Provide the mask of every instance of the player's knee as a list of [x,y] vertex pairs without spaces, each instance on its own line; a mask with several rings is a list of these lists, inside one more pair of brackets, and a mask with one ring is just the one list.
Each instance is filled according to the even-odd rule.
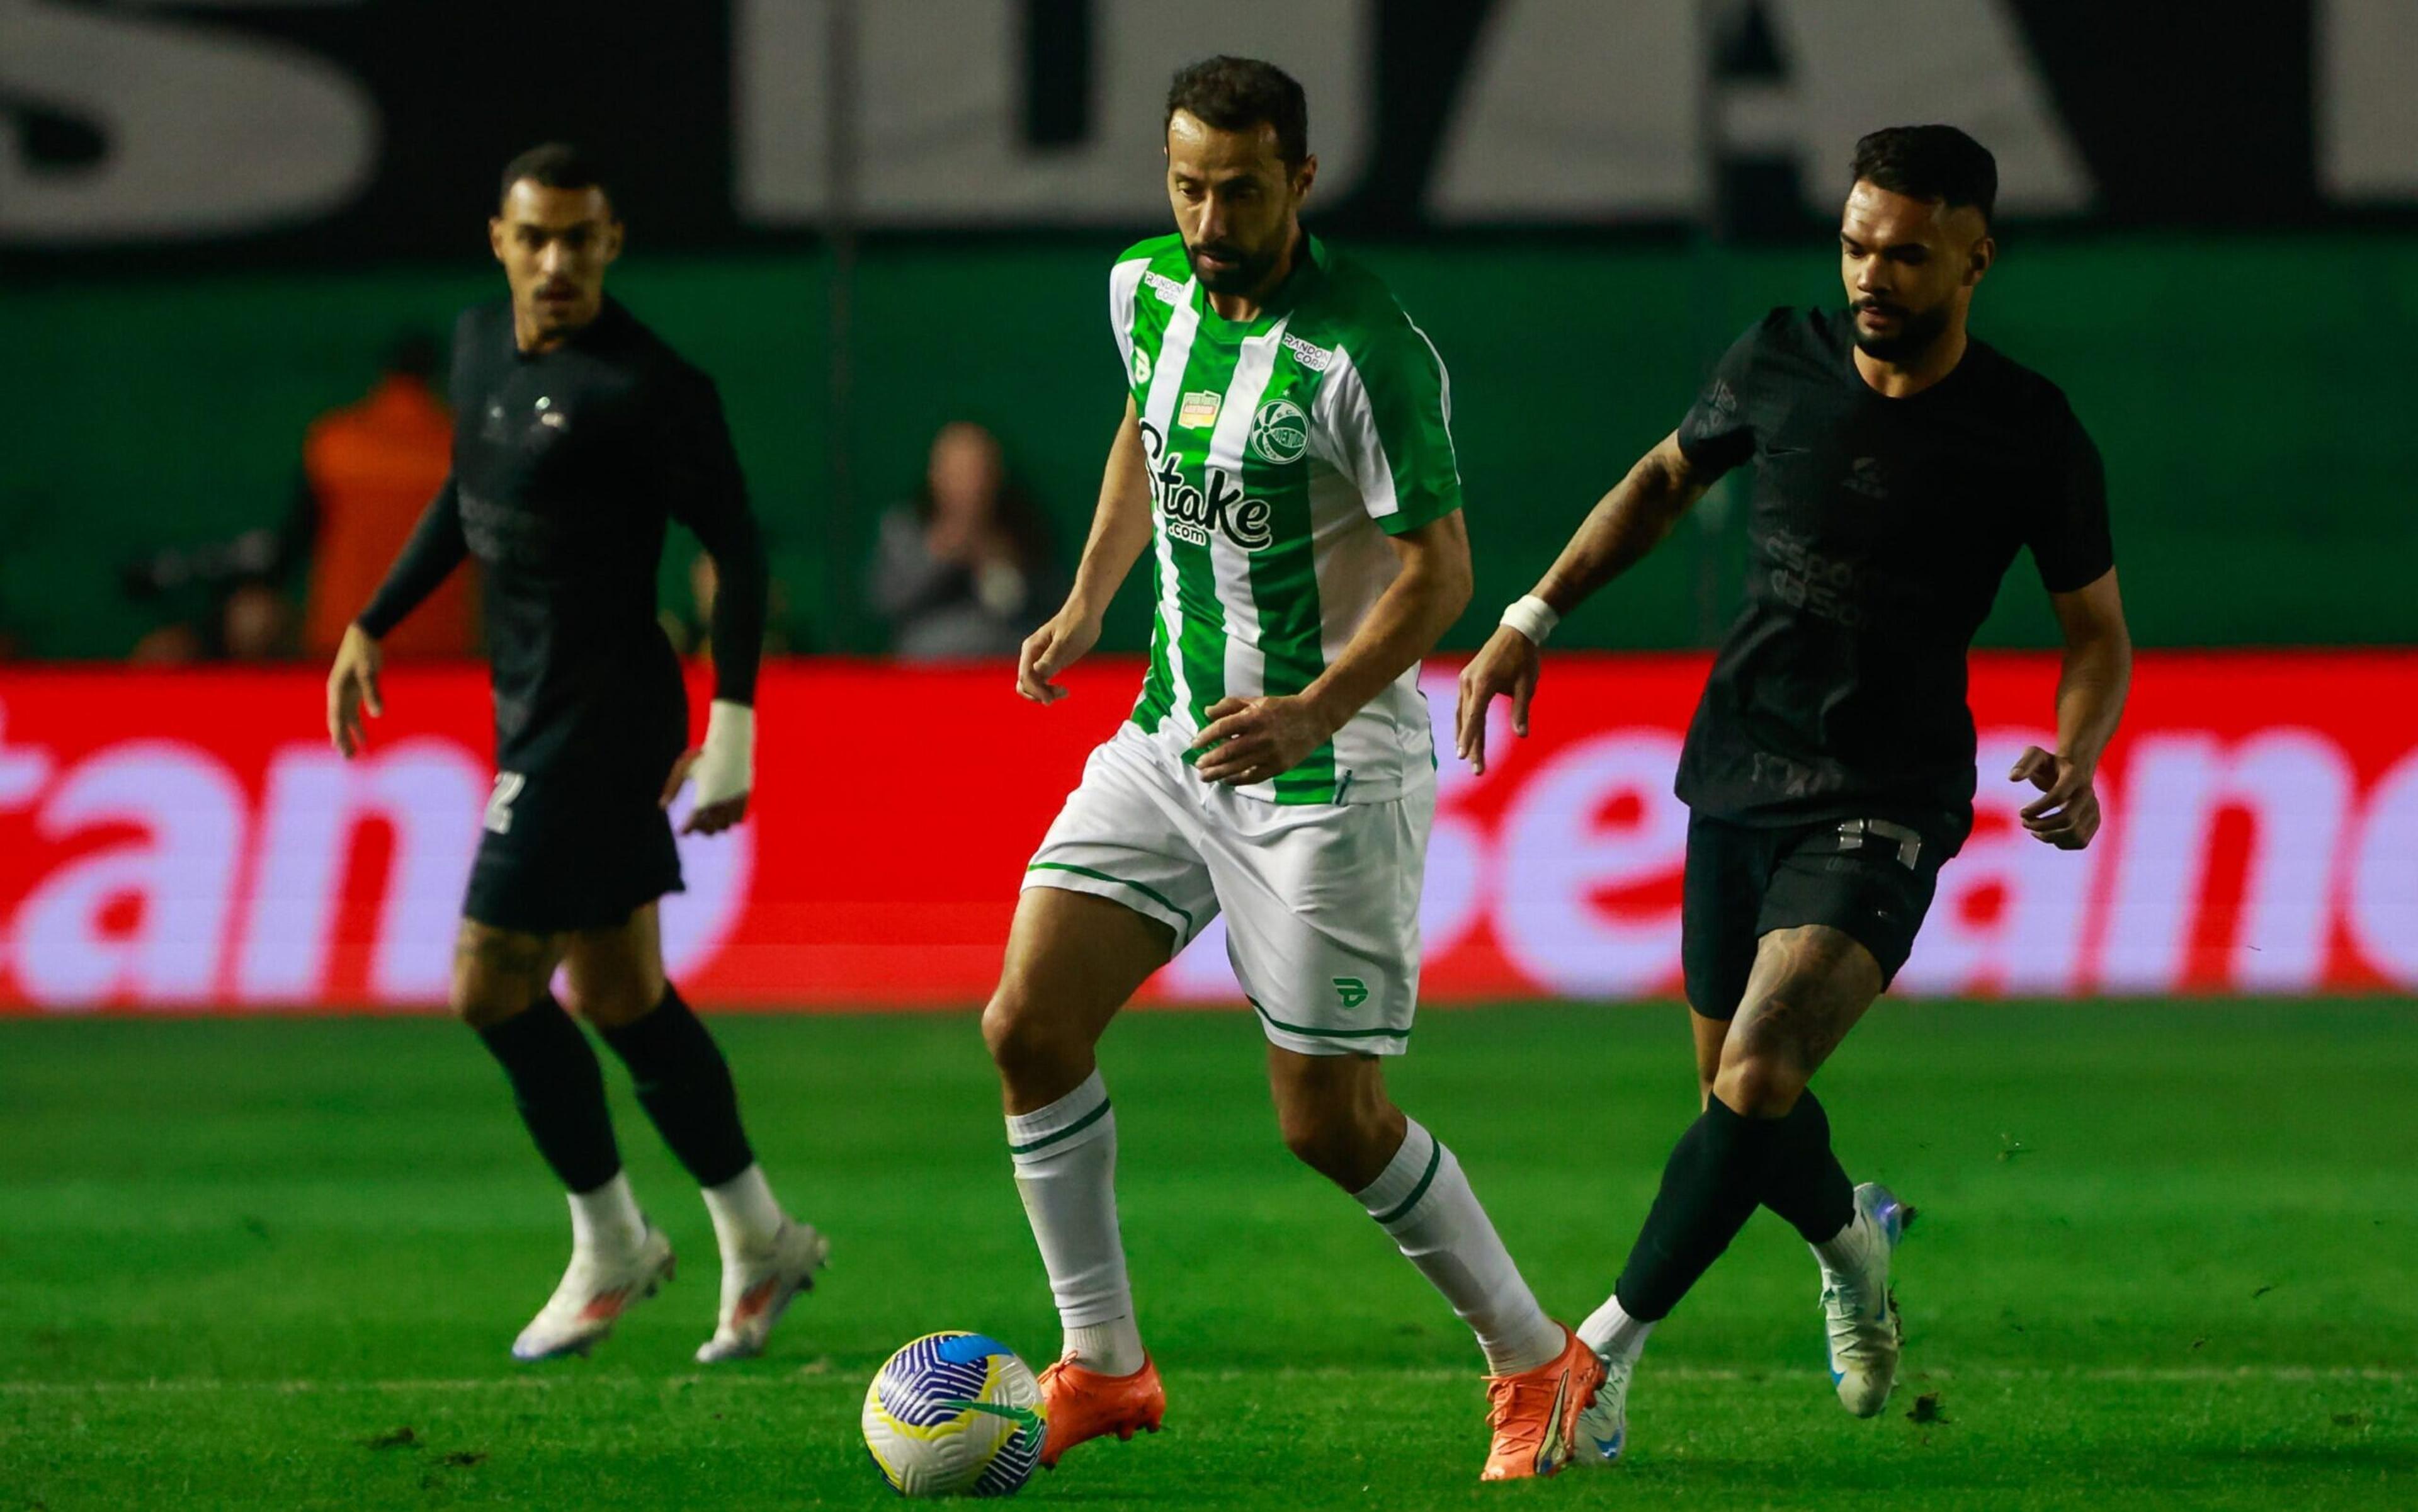
[[1278,1107],[1279,1133],[1288,1150],[1306,1166],[1353,1191],[1366,1185],[1382,1170],[1389,1152],[1380,1150],[1384,1131],[1370,1111],[1338,1104],[1290,1105]]
[[1079,1058],[1084,1048],[1064,1022],[1018,986],[1003,983],[985,1008],[980,1020],[985,1042],[996,1066],[1010,1077],[1046,1073]]
[[488,1030],[529,1007],[532,1000],[528,995],[515,997],[495,981],[457,969],[451,979],[448,1003],[456,1016],[467,1026],[475,1030]]
[[1733,1111],[1750,1118],[1777,1118],[1786,1116],[1802,1093],[1808,1078],[1804,1070],[1784,1057],[1749,1052],[1726,1058],[1712,1083],[1712,1093]]
[[1304,1164],[1323,1174],[1330,1174],[1344,1162],[1350,1144],[1348,1122],[1328,1109],[1282,1108],[1279,1112],[1279,1134],[1288,1150]]
[[564,1006],[578,1017],[602,1029],[617,1029],[630,1024],[648,1015],[663,999],[661,990],[650,991],[643,983],[584,984],[573,982],[565,995]]

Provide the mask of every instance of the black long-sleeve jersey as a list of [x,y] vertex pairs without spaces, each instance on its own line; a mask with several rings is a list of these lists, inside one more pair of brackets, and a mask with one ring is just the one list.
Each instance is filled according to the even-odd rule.
[[686,741],[687,715],[678,660],[657,622],[656,580],[668,519],[687,525],[712,557],[719,577],[711,623],[717,698],[753,703],[768,592],[761,542],[713,383],[610,298],[596,319],[561,346],[533,355],[517,349],[509,300],[470,308],[457,322],[450,386],[456,415],[451,472],[358,623],[372,636],[383,636],[469,555],[481,561],[484,627],[490,649],[498,768],[660,782]]

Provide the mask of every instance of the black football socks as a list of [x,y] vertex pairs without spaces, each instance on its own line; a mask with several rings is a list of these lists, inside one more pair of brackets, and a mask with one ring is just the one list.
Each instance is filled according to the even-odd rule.
[[1706,1110],[1679,1139],[1667,1162],[1660,1190],[1614,1291],[1622,1309],[1632,1319],[1652,1321],[1665,1317],[1726,1247],[1764,1199],[1768,1170],[1779,1144],[1784,1121],[1743,1118],[1714,1096],[1707,1099]]
[[1809,1244],[1819,1245],[1838,1236],[1854,1218],[1854,1186],[1833,1153],[1828,1115],[1810,1089],[1802,1092],[1791,1112],[1780,1122],[1776,1148],[1767,1168],[1761,1198],[1763,1204],[1793,1226]]
[[666,984],[662,1000],[648,1014],[624,1026],[600,1029],[603,1037],[630,1068],[638,1100],[675,1155],[702,1187],[717,1187],[744,1172],[756,1161],[742,1124],[732,1078],[726,1061],[709,1031],[673,987]]
[[588,1040],[559,1004],[547,995],[517,1015],[477,1031],[507,1075],[518,1110],[542,1155],[571,1193],[586,1193],[607,1184],[620,1168],[599,1063]]

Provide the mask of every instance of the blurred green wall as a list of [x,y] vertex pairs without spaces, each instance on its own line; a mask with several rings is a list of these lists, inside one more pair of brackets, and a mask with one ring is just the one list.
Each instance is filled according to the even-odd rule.
[[[2418,641],[2418,604],[2404,580],[2418,557],[2418,441],[2407,353],[2418,347],[2418,237],[2349,236],[2015,241],[1980,296],[1976,329],[2062,384],[2106,453],[2125,587],[2139,639],[2157,645]],[[410,324],[444,332],[456,307],[501,290],[488,267],[23,284],[1,291],[0,626],[37,654],[115,657],[153,621],[116,588],[116,564],[158,545],[217,538],[275,519],[291,494],[304,424],[363,389],[389,334]],[[876,244],[859,264],[853,308],[852,509],[832,507],[828,260],[816,253],[673,260],[633,250],[615,290],[719,381],[775,551],[792,643],[805,649],[878,651],[883,640],[856,592],[876,513],[912,488],[930,433],[954,416],[992,423],[1056,518],[1065,554],[1078,548],[1122,399],[1106,318],[1105,276],[1115,237]],[[1480,588],[1453,644],[1479,639],[1503,602],[1527,588],[1594,498],[1681,415],[1700,373],[1732,335],[1770,304],[1838,298],[1827,248],[1713,252],[1669,245],[1467,240],[1355,248],[1387,277],[1448,360]],[[1607,647],[1676,647],[1710,639],[1734,602],[1740,546],[1718,498],[1632,578],[1576,617],[1566,636]],[[2055,634],[2028,566],[2018,563],[1985,642],[2040,645]],[[1138,646],[1145,619],[1130,589],[1111,623],[1112,644]]]

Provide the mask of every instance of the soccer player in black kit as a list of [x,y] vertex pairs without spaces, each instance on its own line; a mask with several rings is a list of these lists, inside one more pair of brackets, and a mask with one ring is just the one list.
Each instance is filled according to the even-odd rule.
[[[512,295],[465,313],[456,327],[450,390],[456,413],[451,472],[381,587],[343,639],[328,684],[329,734],[347,758],[362,749],[362,713],[382,714],[377,641],[467,558],[477,559],[491,659],[498,772],[468,887],[451,972],[451,1003],[501,1063],[533,1141],[570,1193],[574,1254],[558,1290],[513,1345],[525,1361],[587,1352],[674,1273],[670,1244],[640,1213],[620,1165],[596,1055],[550,985],[560,966],[570,1011],[592,1025],[630,1068],[641,1106],[701,1188],[723,1257],[718,1326],[696,1357],[705,1363],[758,1353],[780,1312],[825,1260],[826,1241],[779,1208],[743,1133],[730,1073],[712,1038],[664,976],[657,900],[683,885],[667,808],[692,774],[698,789],[686,830],[711,834],[742,821],[752,784],[752,709],[768,589],[760,542],[713,385],[602,291],[623,235],[605,190],[574,150],[557,145],[531,149],[507,166],[489,237]],[[720,579],[711,623],[715,688],[703,748],[691,752],[681,667],[656,620],[656,573],[669,519],[686,524],[712,556]]]
[[1859,142],[1839,236],[1846,310],[1775,310],[1733,345],[1680,425],[1600,501],[1534,592],[1515,604],[1461,680],[1458,749],[1482,771],[1487,705],[1506,694],[1524,736],[1544,639],[1562,614],[1644,557],[1715,479],[1752,464],[1746,603],[1720,650],[1683,749],[1676,791],[1691,807],[1682,900],[1683,970],[1692,1017],[1703,1112],[1671,1153],[1658,1196],[1611,1297],[1580,1332],[1607,1364],[1607,1382],[1583,1420],[1578,1463],[1608,1463],[1624,1448],[1626,1391],[1645,1340],[1761,1205],[1795,1226],[1819,1259],[1834,1383],[1843,1405],[1860,1417],[1879,1413],[1896,1375],[1900,1341],[1888,1266],[1908,1210],[1879,1185],[1853,1186],[1832,1152],[1827,1117],[1806,1084],[1905,960],[1944,863],[1971,831],[1977,739],[1966,699],[1967,649],[2018,549],[2028,548],[2064,633],[2056,751],[2027,750],[2009,777],[2041,789],[2022,821],[2037,839],[2067,850],[2088,846],[2100,824],[2091,774],[2120,719],[2131,670],[2098,453],[2058,387],[1966,333],[1971,296],[1994,262],[1995,160],[1960,130],[1925,125],[1876,131]]

